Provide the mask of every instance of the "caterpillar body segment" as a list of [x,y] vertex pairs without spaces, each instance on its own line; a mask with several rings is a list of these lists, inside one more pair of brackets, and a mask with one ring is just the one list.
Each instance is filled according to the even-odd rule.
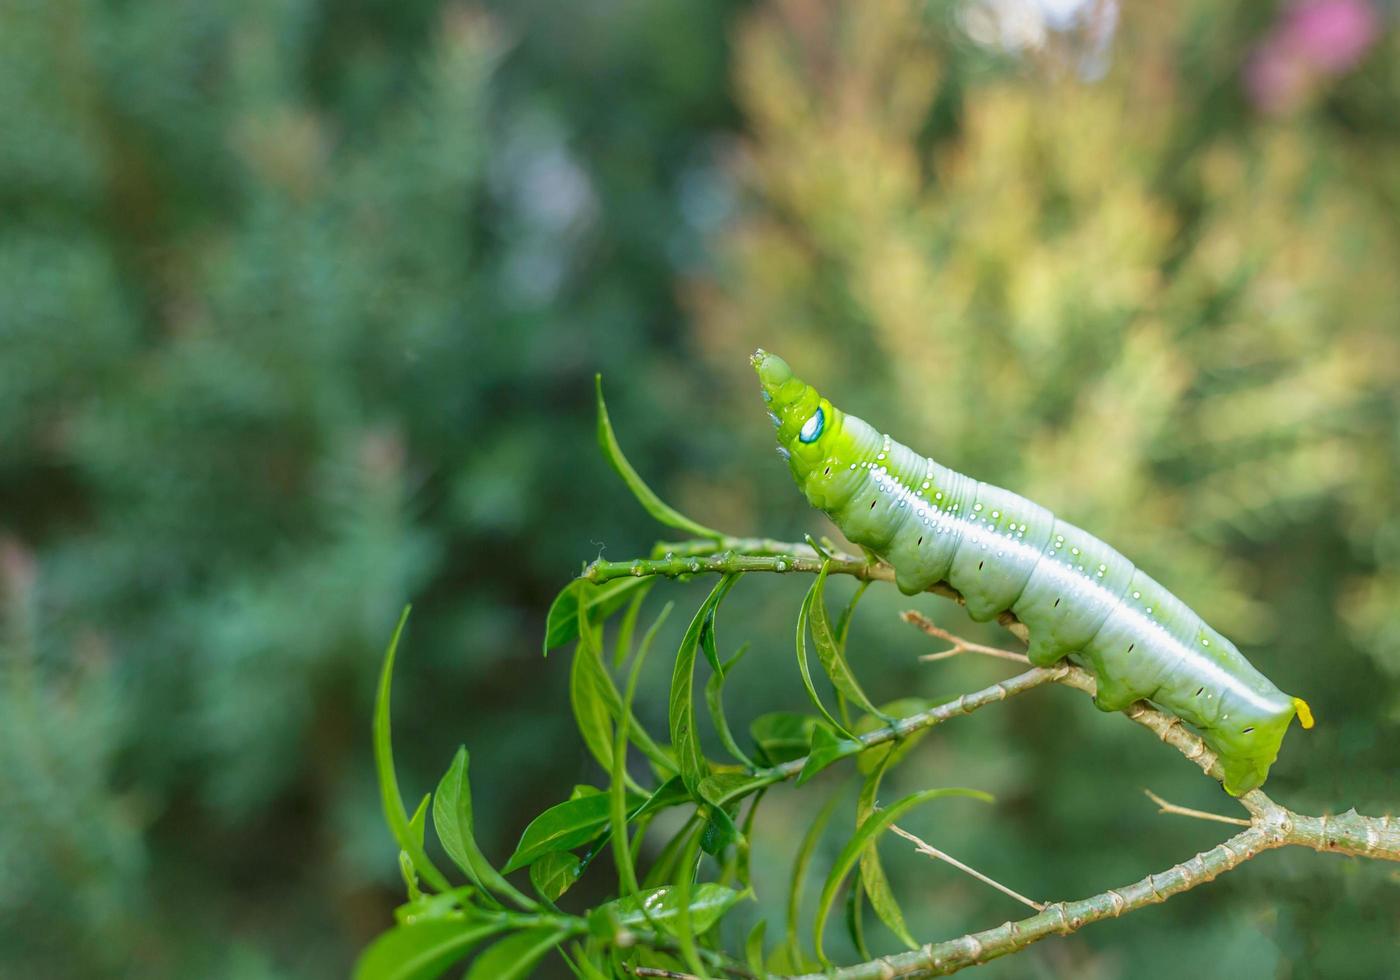
[[1009,609],[1029,628],[1031,662],[1045,667],[1067,656],[1093,672],[1098,684],[1097,704],[1105,710],[1121,710],[1137,699],[1151,699],[1197,728],[1223,764],[1225,789],[1236,796],[1263,783],[1294,715],[1311,728],[1307,703],[1284,694],[1184,603],[1103,541],[1013,492],[962,475],[885,436],[860,419],[842,412],[793,374],[782,358],[760,351],[752,357],[793,476],[810,503],[825,512],[851,541],[868,549],[894,567],[898,588],[911,595],[944,580],[961,594],[973,619],[988,620]]

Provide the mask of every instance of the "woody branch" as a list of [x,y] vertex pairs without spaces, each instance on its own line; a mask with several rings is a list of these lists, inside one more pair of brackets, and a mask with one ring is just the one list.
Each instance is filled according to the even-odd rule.
[[[1155,904],[1210,881],[1264,851],[1287,846],[1309,847],[1316,851],[1400,862],[1400,822],[1390,815],[1372,818],[1349,810],[1339,815],[1313,816],[1295,813],[1256,788],[1239,799],[1250,815],[1247,828],[1222,843],[1164,871],[1084,899],[1051,903],[1037,914],[990,929],[799,980],[865,980],[946,975],[1018,951],[1049,936],[1068,935],[1089,924]],[[620,562],[595,561],[582,576],[595,584],[626,576],[678,577],[739,572],[818,573],[826,562],[829,574],[846,574],[865,581],[893,581],[895,571],[887,565],[827,549],[824,555],[810,546],[759,539],[728,538],[721,542],[703,541],[658,545],[654,558]],[[1080,667],[1064,662],[1050,668],[1036,668],[864,736],[870,745],[895,739],[1052,681],[1095,695],[1096,679]],[[1224,778],[1216,755],[1176,717],[1140,700],[1122,711],[1217,781]],[[952,651],[1024,660],[1021,654],[971,643],[935,625],[916,612],[903,617],[926,632],[952,644]],[[999,621],[1024,643],[1029,630],[1008,612]],[[942,582],[927,590],[961,602],[961,594]],[[800,772],[805,760],[798,759],[782,768]]]

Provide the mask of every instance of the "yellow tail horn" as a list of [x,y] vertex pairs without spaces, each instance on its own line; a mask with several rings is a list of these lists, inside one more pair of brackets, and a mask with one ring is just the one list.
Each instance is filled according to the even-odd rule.
[[1308,704],[1305,700],[1293,696],[1292,701],[1295,706],[1301,724],[1304,729],[1310,729],[1314,727],[1314,717]]

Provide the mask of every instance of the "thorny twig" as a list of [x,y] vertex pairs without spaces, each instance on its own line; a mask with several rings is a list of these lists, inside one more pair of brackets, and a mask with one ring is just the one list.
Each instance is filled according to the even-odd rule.
[[1158,805],[1160,813],[1181,815],[1203,820],[1218,822],[1247,827],[1252,825],[1250,820],[1231,817],[1181,806],[1168,802],[1150,790],[1145,789],[1144,792],[1152,801]]
[[1029,660],[1025,654],[971,642],[940,627],[918,612],[910,610],[900,614],[903,620],[915,626],[928,635],[944,640],[952,644],[949,649],[935,653],[923,655],[919,659],[924,662],[930,662],[948,659],[963,653],[971,653],[1028,664]]
[[1043,911],[1046,906],[1020,894],[1007,886],[959,861],[913,834],[896,825],[891,824],[890,831],[914,843],[918,852],[935,859],[945,862],[1021,903],[1038,911]]
[[[1309,816],[1290,811],[1257,788],[1239,798],[1250,817],[1243,830],[1222,843],[1167,870],[1085,899],[1049,904],[1034,916],[911,951],[795,980],[869,980],[944,975],[1015,952],[1052,935],[1068,935],[1089,924],[1142,908],[1206,883],[1264,851],[1285,846],[1301,846],[1324,852],[1400,862],[1400,822],[1390,815],[1371,817],[1349,810],[1339,815]],[[584,571],[584,578],[599,583],[628,575],[682,577],[696,574],[750,571],[818,573],[825,562],[829,574],[847,574],[865,581],[893,581],[895,572],[887,565],[833,552],[828,562],[807,545],[737,538],[716,541],[658,545],[658,558],[628,562],[595,562]],[[870,734],[877,745],[1052,681],[1095,695],[1096,679],[1084,669],[1063,661],[1051,668],[1036,668]],[[1224,777],[1214,753],[1176,717],[1139,700],[1121,712],[1174,748],[1216,782]],[[954,651],[1018,658],[1016,653],[969,643],[934,626],[934,635],[954,643]],[[1028,628],[1008,612],[998,621],[1023,642],[1028,641]],[[1232,819],[1159,802],[1165,811],[1233,823]],[[927,591],[962,602],[959,592],[940,582]],[[799,774],[805,759],[782,766],[783,776]],[[929,632],[918,615],[904,617]]]

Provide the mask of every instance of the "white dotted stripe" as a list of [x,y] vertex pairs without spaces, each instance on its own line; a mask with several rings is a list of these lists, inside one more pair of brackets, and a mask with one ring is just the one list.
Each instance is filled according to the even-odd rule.
[[[1087,573],[1080,561],[1080,549],[1071,545],[1071,554],[1063,559],[1055,557],[1052,548],[1039,552],[1014,535],[996,534],[998,545],[1031,565],[1033,575],[1045,558],[1050,558],[1049,574],[1067,592],[1087,593],[1093,600],[1107,604],[1110,610],[1099,629],[1118,614],[1129,620],[1128,632],[1144,645],[1154,638],[1161,641],[1157,648],[1178,660],[1192,680],[1203,680],[1209,686],[1228,690],[1247,703],[1270,714],[1279,710],[1279,703],[1259,693],[1244,680],[1231,673],[1191,643],[1182,642],[1152,615],[1153,607],[1135,608],[1101,584],[1097,575]],[[893,442],[888,435],[882,435],[882,446],[875,463],[867,463],[880,491],[896,499],[896,509],[907,509],[890,540],[912,515],[937,534],[956,533],[962,538],[959,548],[969,540],[985,549],[987,544],[980,539],[991,522],[980,513],[982,506],[974,502],[970,516],[959,515],[959,501],[949,501],[946,509],[919,496],[887,468]],[[1065,544],[1063,535],[1051,537],[1051,543]],[[976,487],[981,483],[954,473]],[[930,457],[927,472],[931,475],[933,463]],[[1136,590],[1133,598],[1141,598]]]

